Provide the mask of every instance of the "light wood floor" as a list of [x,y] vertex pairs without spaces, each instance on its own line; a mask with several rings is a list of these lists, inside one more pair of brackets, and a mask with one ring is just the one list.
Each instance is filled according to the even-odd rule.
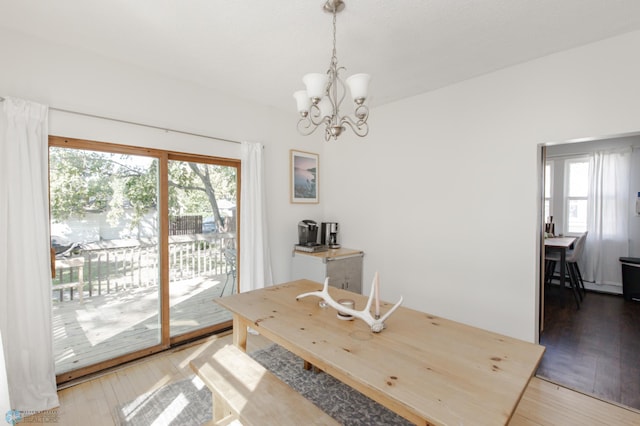
[[[47,414],[55,416],[55,423],[66,426],[107,425],[111,426],[115,424],[115,411],[118,407],[131,401],[140,395],[155,390],[193,375],[189,362],[204,351],[214,340],[223,339],[231,343],[231,335],[225,332],[225,335],[209,337],[193,344],[180,347],[136,361],[96,376],[86,381],[59,390],[60,407]],[[257,350],[272,343],[259,336],[251,336],[247,351]],[[20,424],[42,425],[36,414],[31,421]]]
[[[231,342],[231,335],[228,334],[206,338],[188,346],[179,347],[129,364],[59,391],[60,407],[53,411],[56,423],[61,425],[82,426],[89,424],[95,426],[115,424],[115,409],[140,395],[157,389],[167,384],[186,378],[192,374],[189,363],[192,359],[206,351],[213,341],[221,339]],[[511,421],[510,425],[640,425],[640,412],[613,405],[534,377],[526,390],[522,400]],[[247,348],[249,352],[268,346],[271,342],[260,336],[250,335]],[[36,425],[43,424],[35,421],[23,423]]]

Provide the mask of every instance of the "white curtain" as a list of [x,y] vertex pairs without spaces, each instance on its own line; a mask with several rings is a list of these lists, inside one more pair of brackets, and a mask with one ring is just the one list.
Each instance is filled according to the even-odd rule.
[[0,418],[7,415],[7,414],[11,408],[9,397],[8,385],[6,371],[4,356],[2,334],[0,330]]
[[0,328],[4,342],[4,351],[12,409],[23,411],[42,411],[58,406],[53,353],[49,227],[48,178],[48,106],[13,98],[8,98],[0,104],[0,233],[3,237],[0,241]]
[[631,148],[613,151],[603,152],[595,152],[590,161],[590,180],[588,202],[588,236],[584,254],[580,267],[585,280],[599,284],[622,286],[621,271],[619,257],[629,256],[629,239],[628,230],[629,208],[629,187],[631,156]]
[[243,142],[241,148],[242,152],[241,159],[241,195],[240,230],[239,283],[240,291],[244,292],[273,285],[272,273],[268,245],[267,216],[263,159],[263,149],[261,144],[255,143]]

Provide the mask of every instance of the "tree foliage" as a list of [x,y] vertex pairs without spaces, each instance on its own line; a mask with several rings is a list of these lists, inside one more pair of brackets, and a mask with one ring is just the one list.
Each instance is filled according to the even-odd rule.
[[[51,214],[56,221],[63,221],[72,217],[84,217],[87,212],[106,212],[109,222],[114,223],[122,217],[126,209],[133,209],[132,227],[136,225],[147,212],[155,210],[158,204],[158,160],[153,158],[75,149],[52,147],[50,151],[50,196]],[[222,227],[223,222],[218,205],[219,200],[235,200],[237,177],[235,168],[210,164],[169,161],[169,215],[201,214],[206,216],[213,215],[218,226]]]

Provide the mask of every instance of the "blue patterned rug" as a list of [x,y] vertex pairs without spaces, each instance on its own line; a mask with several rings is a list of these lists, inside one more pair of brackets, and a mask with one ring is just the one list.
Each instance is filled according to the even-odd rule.
[[[411,423],[355,390],[323,372],[316,373],[303,369],[303,360],[276,344],[250,354],[256,360],[275,375],[300,393],[332,417],[345,426],[376,426],[411,425]],[[211,393],[198,377],[194,377],[167,385],[157,390],[140,396],[134,400],[119,407],[115,415],[115,424],[122,425],[145,426],[151,425],[184,426],[198,425],[208,422],[212,417],[212,404]]]
[[278,345],[274,345],[255,352],[250,355],[275,375],[300,393],[339,422],[346,426],[405,425],[413,424],[340,381],[323,372],[315,373],[310,370],[303,370],[303,362],[300,358]]

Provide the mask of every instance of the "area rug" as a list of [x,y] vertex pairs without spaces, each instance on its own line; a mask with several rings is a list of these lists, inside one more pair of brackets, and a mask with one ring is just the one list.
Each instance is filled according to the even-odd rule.
[[251,354],[257,361],[332,417],[345,426],[406,425],[413,425],[411,423],[340,381],[323,372],[315,373],[310,370],[303,370],[303,360],[277,344]]
[[[278,345],[273,345],[255,352],[250,355],[275,375],[300,393],[344,426],[411,425],[411,423],[355,390],[327,374],[303,369],[303,362],[300,358]],[[146,426],[151,425],[157,426],[166,425],[176,426],[187,425],[200,425],[212,419],[211,394],[204,384],[195,377],[170,384],[156,391],[145,394],[118,408],[115,421],[120,425]]]

